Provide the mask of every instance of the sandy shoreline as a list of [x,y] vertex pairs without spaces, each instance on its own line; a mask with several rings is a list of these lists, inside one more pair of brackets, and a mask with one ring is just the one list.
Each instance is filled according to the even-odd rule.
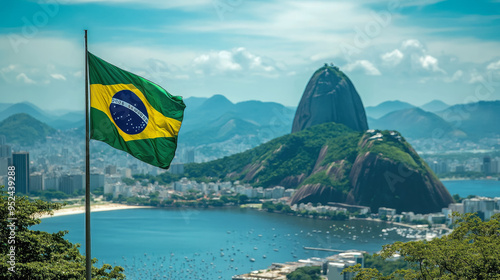
[[[128,209],[149,208],[154,208],[151,206],[135,206],[113,203],[108,203],[106,204],[97,204],[91,205],[91,212],[111,211]],[[85,213],[85,206],[79,206],[75,207],[62,208],[58,210],[54,210],[52,215],[47,214],[41,215],[37,218],[48,218],[52,217],[69,215],[80,214]]]

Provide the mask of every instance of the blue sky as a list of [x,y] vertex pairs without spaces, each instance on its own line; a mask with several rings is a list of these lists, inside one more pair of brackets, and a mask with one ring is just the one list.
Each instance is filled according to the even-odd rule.
[[299,1],[289,0],[171,0],[167,1],[137,0],[6,0],[0,12],[0,102],[9,103],[28,101],[44,109],[57,111],[82,110],[84,103],[84,52],[83,29],[89,29],[89,50],[105,60],[156,82],[175,95],[205,97],[221,93],[234,102],[249,100],[273,101],[296,107],[312,73],[326,62],[335,64],[352,79],[366,107],[376,105],[384,101],[396,99],[420,105],[437,98],[451,104],[500,99],[500,1],[422,0]]

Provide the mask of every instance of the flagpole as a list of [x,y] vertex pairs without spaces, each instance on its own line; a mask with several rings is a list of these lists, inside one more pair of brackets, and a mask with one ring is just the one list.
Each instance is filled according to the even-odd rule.
[[90,139],[89,132],[89,99],[88,76],[88,61],[87,34],[87,30],[85,30],[85,117],[86,145],[85,180],[86,183],[85,188],[85,237],[86,259],[86,280],[91,280],[92,275],[91,270],[92,266],[91,261],[91,242],[90,219],[90,173],[89,144]]

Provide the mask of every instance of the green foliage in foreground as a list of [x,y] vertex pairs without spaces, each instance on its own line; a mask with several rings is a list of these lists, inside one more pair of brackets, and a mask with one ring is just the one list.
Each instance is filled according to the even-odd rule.
[[293,272],[287,275],[286,278],[289,280],[321,280],[321,276],[320,275],[321,271],[320,267],[316,266],[306,266],[297,269]]
[[[71,243],[63,238],[67,231],[60,231],[56,233],[50,233],[29,229],[29,227],[42,222],[35,216],[49,213],[60,208],[61,204],[53,203],[40,200],[29,201],[27,197],[15,196],[15,200],[9,198],[5,191],[2,191],[0,201],[0,279],[12,279],[16,280],[35,279],[49,280],[54,279],[85,279],[85,257],[78,251],[79,245]],[[100,268],[92,267],[92,279],[125,279],[122,267],[105,264]],[[11,266],[8,262],[11,258],[11,249],[15,245],[14,253],[15,257],[15,273],[8,270]],[[16,217],[14,232],[9,227],[10,222],[6,219]],[[9,216],[9,206],[14,206],[14,216]],[[98,259],[92,259],[94,265]],[[14,234],[15,239],[8,237]]]
[[378,270],[383,275],[389,275],[394,272],[400,269],[405,269],[410,268],[410,264],[402,259],[392,260],[387,260],[376,254],[370,255],[365,253],[364,260],[365,268],[373,268]]
[[358,266],[347,268],[345,272],[358,272],[354,280],[365,280],[378,279],[382,280],[397,279],[491,279],[500,279],[500,214],[495,214],[489,222],[483,222],[478,216],[471,214],[457,216],[456,227],[451,234],[429,241],[398,242],[384,246],[380,256],[386,259],[397,253],[410,264],[410,268],[397,270],[389,275],[385,276],[376,268],[362,268]]

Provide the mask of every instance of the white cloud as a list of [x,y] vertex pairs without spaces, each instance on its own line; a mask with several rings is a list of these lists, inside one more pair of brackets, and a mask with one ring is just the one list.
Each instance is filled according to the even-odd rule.
[[193,60],[193,66],[197,74],[206,74],[210,75],[240,72],[248,71],[251,74],[270,76],[274,74],[284,66],[282,66],[277,64],[271,60],[254,54],[248,51],[245,48],[241,47],[240,48],[236,48],[229,51],[225,50],[219,51],[213,51],[207,54],[200,55]]
[[500,70],[500,59],[499,61],[490,63],[487,67],[488,70]]
[[1,69],[1,72],[4,73],[12,72],[15,68],[16,70],[16,65],[12,64],[8,65],[8,66]]
[[453,75],[452,77],[448,77],[443,80],[448,83],[459,81],[462,78],[464,74],[462,70],[457,70]]
[[66,78],[64,75],[60,74],[56,74],[58,73],[54,74],[50,74],[50,75],[53,79],[60,80],[64,80],[65,82]]
[[395,66],[399,64],[402,60],[404,56],[404,55],[400,50],[396,49],[391,52],[388,52],[382,55],[381,54],[381,59],[385,62],[393,66]]
[[381,73],[372,63],[367,60],[358,60],[343,67],[346,71],[351,72],[359,70],[362,70],[366,75],[370,75],[375,76],[381,75]]
[[414,39],[410,39],[405,41],[402,43],[402,48],[405,49],[411,48],[422,49],[423,47],[419,40]]
[[437,72],[446,73],[443,69],[439,68],[438,61],[438,59],[430,55],[426,55],[421,57],[420,56],[419,61],[420,63],[423,68],[430,71]]
[[21,73],[17,75],[16,78],[17,81],[20,81],[26,84],[35,84],[35,81],[34,81],[28,77],[25,73]]
[[484,77],[475,69],[473,69],[470,74],[469,84],[480,83],[484,83],[485,81]]

